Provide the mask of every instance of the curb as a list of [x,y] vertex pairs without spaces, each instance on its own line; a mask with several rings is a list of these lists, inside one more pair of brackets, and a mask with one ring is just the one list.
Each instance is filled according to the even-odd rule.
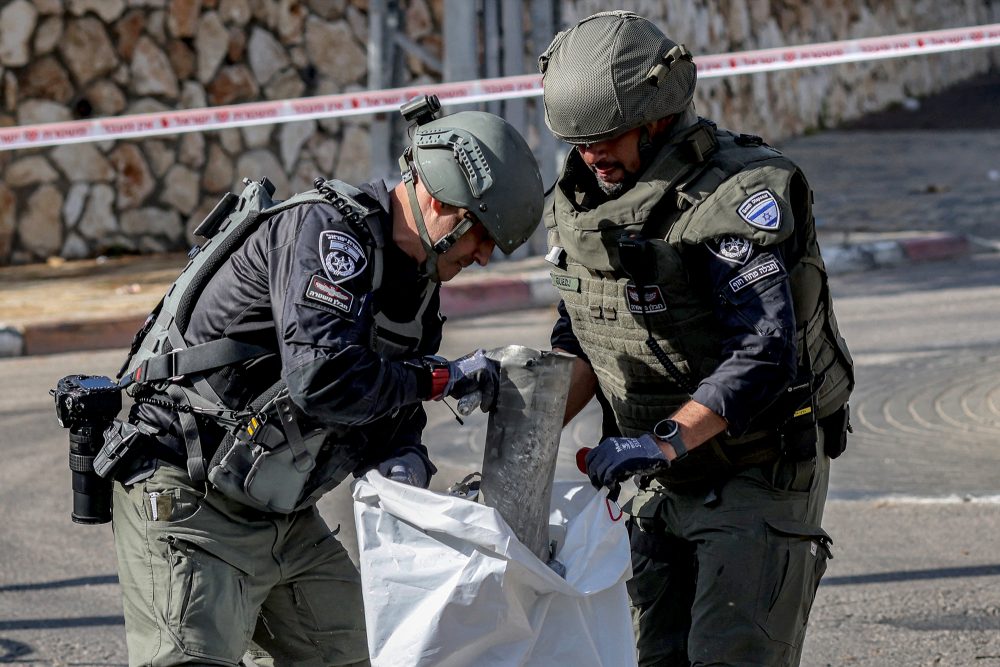
[[905,263],[951,259],[967,255],[971,252],[974,244],[967,237],[946,233],[940,233],[926,236],[905,238],[894,240],[883,240],[854,244],[823,244],[822,251],[828,274],[832,275],[893,267]]
[[[6,326],[0,323],[0,358],[108,349],[126,347],[146,318],[144,314],[113,318]],[[957,258],[969,254],[975,249],[995,252],[1000,251],[1000,244],[948,233],[939,233],[922,236],[848,244],[824,242],[822,251],[827,270],[830,275],[886,268],[908,263]],[[515,274],[475,277],[444,285],[441,294],[441,313],[454,319],[540,307],[553,307],[558,301],[558,291],[551,283],[549,272],[544,267]]]
[[441,311],[443,315],[455,319],[538,307],[553,306],[558,302],[558,290],[552,285],[549,272],[545,268],[521,273],[514,277],[479,278],[467,280],[454,284],[445,284],[441,291]]

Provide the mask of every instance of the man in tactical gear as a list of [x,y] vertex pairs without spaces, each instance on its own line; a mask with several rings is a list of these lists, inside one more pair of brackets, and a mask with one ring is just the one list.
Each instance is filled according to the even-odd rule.
[[[237,664],[246,651],[271,665],[368,665],[364,616],[358,572],[313,505],[318,497],[348,477],[374,468],[396,480],[426,488],[435,469],[420,438],[426,419],[421,401],[468,397],[485,411],[495,404],[500,369],[480,351],[450,362],[437,356],[444,318],[438,313],[440,285],[474,262],[486,266],[496,245],[509,254],[529,237],[541,218],[543,195],[538,167],[524,139],[500,117],[480,112],[462,112],[436,119],[431,112],[420,118],[401,161],[403,180],[391,190],[380,180],[355,188],[336,181],[322,182],[296,205],[275,206],[209,277],[179,331],[177,313],[153,315],[166,324],[163,340],[154,340],[149,325],[138,335],[121,379],[135,400],[129,417],[135,442],[115,472],[113,523],[123,597],[130,665]],[[163,358],[174,356],[168,370],[156,374]],[[287,488],[296,479],[302,488],[288,499]],[[199,251],[211,252],[212,238]]]
[[552,346],[577,355],[566,415],[567,422],[596,394],[604,411],[603,440],[585,458],[594,486],[614,486],[636,474],[640,492],[627,503],[635,573],[629,583],[640,665],[797,665],[809,610],[832,543],[821,527],[830,459],[842,453],[848,426],[846,403],[854,382],[851,358],[837,328],[811,213],[812,192],[800,169],[756,136],[730,133],[697,116],[692,102],[697,70],[689,50],[665,37],[655,25],[631,12],[597,13],[557,36],[540,59],[547,126],[572,146],[546,213],[553,281],[562,296]]

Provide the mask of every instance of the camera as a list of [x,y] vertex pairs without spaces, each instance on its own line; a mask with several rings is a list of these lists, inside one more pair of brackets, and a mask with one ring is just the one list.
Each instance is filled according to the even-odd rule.
[[400,106],[400,113],[406,121],[422,125],[434,120],[436,115],[441,109],[440,101],[436,95],[423,95],[425,96],[416,97]]
[[49,392],[54,396],[57,419],[62,427],[69,429],[69,465],[72,472],[73,507],[72,522],[83,524],[95,524],[106,523],[111,520],[111,479],[106,479],[95,472],[94,461],[104,444],[104,432],[122,409],[122,400],[119,385],[106,376],[70,375],[59,380],[56,389]]

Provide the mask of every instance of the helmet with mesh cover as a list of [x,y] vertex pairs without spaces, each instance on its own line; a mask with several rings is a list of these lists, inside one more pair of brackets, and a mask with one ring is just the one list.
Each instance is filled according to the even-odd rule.
[[557,35],[539,60],[539,68],[543,75],[545,118],[547,126],[559,139],[576,144],[592,143],[613,137],[645,124],[686,110],[693,98],[696,81],[696,67],[688,50],[669,39],[650,21],[628,11],[611,11],[595,14],[579,22],[576,26]]

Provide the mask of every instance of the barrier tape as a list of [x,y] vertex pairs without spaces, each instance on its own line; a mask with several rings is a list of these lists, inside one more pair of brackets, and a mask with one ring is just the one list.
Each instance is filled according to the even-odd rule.
[[[434,94],[449,106],[536,96],[542,94],[541,75],[533,74],[460,82],[301,98],[63,122],[18,126],[0,130],[0,150],[133,138],[325,118],[398,112],[399,105],[420,94]],[[837,64],[988,47],[1000,45],[1000,27],[999,23],[987,25],[769,49],[697,57],[698,77],[707,78]]]

